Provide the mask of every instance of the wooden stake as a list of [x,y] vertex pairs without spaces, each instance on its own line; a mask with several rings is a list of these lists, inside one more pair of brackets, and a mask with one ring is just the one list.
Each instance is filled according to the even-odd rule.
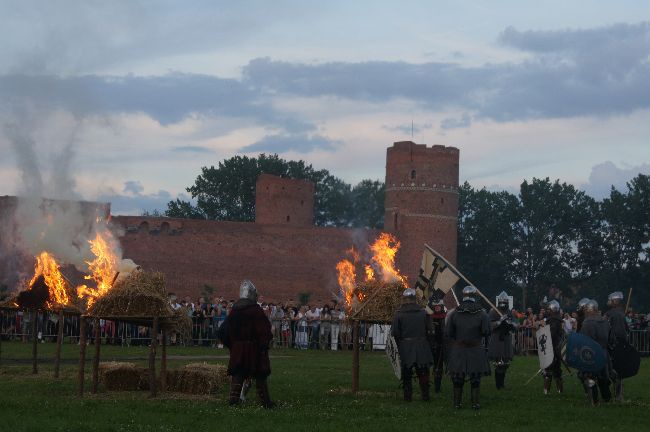
[[167,329],[163,327],[162,332],[162,339],[161,362],[161,368],[160,372],[161,382],[161,390],[162,392],[166,391],[167,383]]
[[357,320],[353,320],[353,329],[352,333],[353,341],[353,353],[352,376],[352,393],[356,394],[359,390],[359,372],[360,348],[359,344],[360,326],[360,322]]
[[57,338],[57,342],[55,354],[54,365],[54,377],[59,379],[60,368],[60,364],[62,344],[64,331],[64,313],[62,308],[59,314],[58,325],[59,323]]
[[150,397],[156,397],[157,393],[156,366],[155,368],[156,349],[158,330],[159,325],[158,317],[153,317],[153,323],[151,333],[151,341],[149,357],[149,376],[150,392]]
[[80,351],[79,358],[78,381],[78,393],[79,397],[83,397],[84,390],[85,368],[86,346],[86,318],[82,315],[80,319],[79,339]]
[[101,342],[101,334],[100,323],[99,318],[95,318],[94,323],[94,337],[95,349],[93,361],[92,380],[92,388],[91,390],[92,394],[96,394],[98,389],[99,373],[100,354]]
[[627,302],[626,304],[625,313],[626,315],[629,309],[631,297],[633,289],[631,286],[629,289]]
[[31,310],[32,326],[32,365],[33,367],[32,374],[38,374],[38,368],[37,351],[38,343],[37,332],[38,310]]

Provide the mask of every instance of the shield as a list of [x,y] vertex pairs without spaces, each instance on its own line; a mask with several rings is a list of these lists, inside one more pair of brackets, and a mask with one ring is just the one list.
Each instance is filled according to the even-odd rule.
[[625,342],[617,343],[611,352],[613,368],[621,378],[628,378],[634,376],[638,373],[640,365],[640,354],[635,348],[626,341]]
[[430,247],[425,245],[418,279],[415,286],[423,291],[427,303],[426,308],[428,313],[431,315],[434,303],[444,298],[447,293],[451,290],[461,278],[452,268],[444,257]]
[[540,366],[540,369],[546,369],[552,364],[554,359],[554,354],[550,326],[543,326],[538,329],[536,333],[537,349]]
[[396,377],[401,380],[401,362],[397,343],[394,337],[390,336],[387,341],[386,346],[386,353],[388,358],[390,362]]
[[595,341],[591,338],[581,333],[574,332],[569,334],[566,351],[566,361],[568,365],[582,372],[600,372],[606,365],[606,355],[604,349]]

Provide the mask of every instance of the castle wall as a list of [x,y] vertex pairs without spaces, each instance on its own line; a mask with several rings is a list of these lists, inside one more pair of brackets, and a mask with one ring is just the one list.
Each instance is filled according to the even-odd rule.
[[258,178],[256,184],[256,195],[255,222],[262,224],[282,224],[294,226],[312,226],[314,222],[314,198],[315,190],[314,183],[309,181],[283,178],[267,174],[261,174]]
[[116,216],[111,220],[124,228],[125,234],[120,238],[125,258],[130,258],[147,270],[160,271],[166,275],[167,290],[181,296],[190,295],[194,301],[206,284],[214,288],[214,294],[231,299],[237,298],[239,285],[243,279],[252,279],[265,299],[278,301],[297,300],[301,292],[311,292],[311,300],[321,302],[328,301],[339,292],[336,269],[336,263],[345,256],[345,252],[355,241],[373,241],[378,231],[367,230],[315,227],[299,227],[282,224],[273,225],[241,222],[231,222],[121,216]]

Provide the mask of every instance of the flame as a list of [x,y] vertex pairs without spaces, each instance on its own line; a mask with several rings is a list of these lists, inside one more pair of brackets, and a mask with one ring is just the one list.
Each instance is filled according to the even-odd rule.
[[59,269],[59,266],[55,259],[50,253],[44,251],[36,257],[36,262],[33,277],[29,283],[30,288],[34,284],[38,277],[42,274],[49,289],[49,299],[46,304],[48,308],[53,308],[59,306],[64,306],[70,304],[70,298],[66,289],[66,283],[64,278]]
[[387,233],[381,233],[377,239],[370,247],[371,251],[373,252],[372,261],[375,264],[382,276],[382,280],[387,283],[399,281],[404,285],[407,285],[405,276],[404,278],[395,267],[395,256],[401,245],[401,243],[393,236]]
[[[408,286],[407,280],[405,276],[401,275],[394,262],[396,254],[400,247],[400,243],[393,235],[386,233],[381,233],[372,245],[369,246],[369,251],[372,255],[370,262],[364,265],[366,283],[372,282],[377,280],[379,274],[383,283],[391,283],[398,282],[404,287]],[[360,260],[360,254],[353,247],[345,252],[352,258],[341,260],[336,266],[338,273],[338,283],[347,303],[348,307],[352,307],[352,303],[355,298],[362,302],[367,296],[357,288],[356,275],[356,267]]]
[[87,297],[88,303],[88,307],[92,306],[95,300],[103,296],[111,289],[118,267],[119,259],[115,252],[117,249],[117,241],[110,231],[107,230],[102,233],[98,231],[94,239],[89,241],[91,246],[91,250],[95,257],[94,261],[86,261],[90,275],[84,279],[96,281],[97,287],[93,288],[83,285],[77,288],[77,294],[79,298]]

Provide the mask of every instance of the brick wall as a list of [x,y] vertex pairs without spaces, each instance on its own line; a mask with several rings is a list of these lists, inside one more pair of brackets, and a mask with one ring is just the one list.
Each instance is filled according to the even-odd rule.
[[314,183],[309,181],[283,178],[267,174],[263,174],[258,177],[256,184],[256,209],[255,222],[262,224],[281,224],[295,226],[312,226],[314,222]]

